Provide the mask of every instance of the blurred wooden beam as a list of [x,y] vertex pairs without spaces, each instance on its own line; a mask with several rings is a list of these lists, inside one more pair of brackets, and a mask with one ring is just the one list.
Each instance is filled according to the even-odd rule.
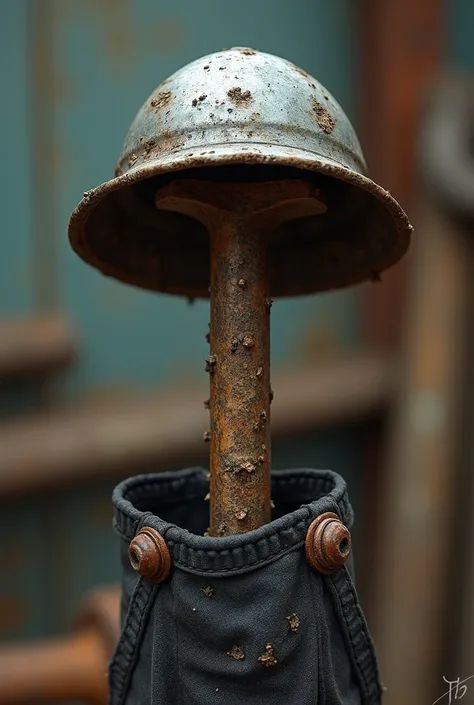
[[[362,141],[369,168],[370,176],[391,191],[409,213],[414,202],[414,187],[416,171],[416,149],[421,111],[425,91],[440,65],[446,20],[444,2],[440,0],[361,0],[359,16],[359,39],[361,63],[361,86],[360,111],[362,127]],[[383,276],[383,286],[365,286],[365,325],[368,344],[392,347],[400,340],[406,285],[407,257]]]
[[420,228],[415,242],[410,271],[410,302],[404,334],[403,357],[400,372],[400,391],[393,408],[385,473],[381,480],[377,533],[380,541],[375,568],[376,596],[372,622],[374,635],[379,654],[382,678],[387,688],[384,699],[386,705],[432,703],[449,689],[442,676],[450,677],[445,656],[450,647],[445,640],[445,626],[457,616],[456,580],[466,548],[456,541],[454,529],[460,512],[458,489],[461,385],[466,346],[466,328],[469,282],[472,277],[469,240],[428,196],[419,206]]
[[[406,210],[415,227],[413,243],[417,236],[417,221],[411,217],[416,199],[417,145],[424,93],[441,64],[446,19],[445,1],[439,0],[359,0],[357,7],[359,58],[359,107],[361,140],[371,177],[393,193]],[[383,275],[382,283],[367,284],[362,287],[362,339],[367,346],[395,354],[401,342],[408,287],[408,272],[411,250],[402,261]],[[364,564],[359,570],[359,586],[369,620],[375,603],[373,576],[377,573],[376,555],[379,530],[373,519],[373,508],[379,504],[378,489],[382,484],[385,425],[367,427],[366,460],[364,464],[364,492],[362,510],[364,518]]]
[[[100,476],[151,470],[157,471],[205,458],[207,451],[202,438],[210,420],[202,402],[208,397],[208,385],[204,384],[179,390],[162,391],[117,402],[109,407],[71,409],[4,423],[0,428],[0,496],[64,486],[72,482],[85,482]],[[273,377],[275,397],[272,407],[272,430],[274,437],[287,436],[322,426],[357,420],[385,409],[397,390],[396,369],[389,359],[368,353],[361,353],[355,356],[319,362],[317,369],[278,370]]]
[[29,318],[15,318],[0,320],[0,382],[17,378],[45,376],[66,367],[73,359],[76,353],[76,338],[69,323],[65,318],[55,315],[43,315]]

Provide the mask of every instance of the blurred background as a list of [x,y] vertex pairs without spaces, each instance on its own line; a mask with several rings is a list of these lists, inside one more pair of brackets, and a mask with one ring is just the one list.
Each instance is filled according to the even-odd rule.
[[4,136],[0,191],[3,225],[0,270],[0,675],[0,703],[78,701],[102,704],[105,700],[103,673],[117,629],[118,542],[112,531],[111,491],[118,480],[131,474],[207,463],[205,400],[208,381],[204,372],[209,304],[142,292],[101,276],[73,255],[66,234],[69,215],[85,191],[111,178],[128,126],[141,104],[161,81],[190,60],[225,47],[247,46],[286,57],[319,79],[341,103],[359,134],[372,176],[401,202],[416,228],[410,255],[381,280],[349,291],[278,301],[272,308],[273,464],[276,468],[308,466],[333,469],[345,477],[356,513],[354,537],[358,591],[379,652],[387,704],[429,705],[449,689],[446,680],[459,683],[474,674],[474,490],[470,479],[474,468],[473,413],[474,289],[470,238],[474,213],[474,3],[470,0],[318,0],[162,3],[150,0],[0,0],[0,125]]

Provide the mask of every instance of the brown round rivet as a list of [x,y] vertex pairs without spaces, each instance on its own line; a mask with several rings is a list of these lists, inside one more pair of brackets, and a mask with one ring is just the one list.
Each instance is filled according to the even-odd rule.
[[171,559],[169,551],[165,541],[158,531],[150,527],[144,527],[137,534],[131,542],[129,546],[128,554],[130,562],[134,570],[143,577],[153,582],[159,583],[163,581],[168,577],[171,567]]
[[335,513],[328,512],[319,516],[311,523],[306,536],[305,547],[307,559],[311,566],[323,574],[329,574],[337,570],[345,564],[351,551],[351,534]]

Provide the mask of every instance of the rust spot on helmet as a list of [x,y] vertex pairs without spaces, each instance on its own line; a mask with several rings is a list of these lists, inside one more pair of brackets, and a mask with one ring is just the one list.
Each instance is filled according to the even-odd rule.
[[172,91],[167,91],[165,92],[160,92],[151,100],[150,104],[152,108],[160,109],[168,105],[172,97]]
[[326,107],[321,104],[313,97],[312,102],[313,110],[316,116],[316,120],[319,126],[325,133],[330,134],[333,130],[335,126],[336,122],[334,118],[330,114]]
[[247,56],[255,55],[257,53],[255,50],[251,49],[244,49],[240,50],[240,53]]
[[142,137],[140,140],[143,144],[143,148],[144,150],[145,156],[148,156],[152,150],[156,147],[156,140],[152,138],[145,141],[144,142]]
[[240,87],[234,87],[227,92],[227,94],[233,103],[238,107],[248,107],[248,106],[252,100],[252,93],[248,90],[243,92]]

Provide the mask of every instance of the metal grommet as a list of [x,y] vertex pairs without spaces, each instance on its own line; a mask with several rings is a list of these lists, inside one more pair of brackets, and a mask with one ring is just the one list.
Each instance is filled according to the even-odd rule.
[[311,524],[308,530],[305,543],[305,548],[307,559],[311,566],[321,573],[326,574],[334,572],[345,564],[351,551],[351,534],[335,513],[327,512],[316,518]]
[[168,577],[171,567],[171,559],[169,551],[165,541],[158,531],[150,527],[144,527],[137,534],[131,542],[129,546],[128,555],[130,562],[134,570],[143,577],[153,582],[159,583],[163,581]]

